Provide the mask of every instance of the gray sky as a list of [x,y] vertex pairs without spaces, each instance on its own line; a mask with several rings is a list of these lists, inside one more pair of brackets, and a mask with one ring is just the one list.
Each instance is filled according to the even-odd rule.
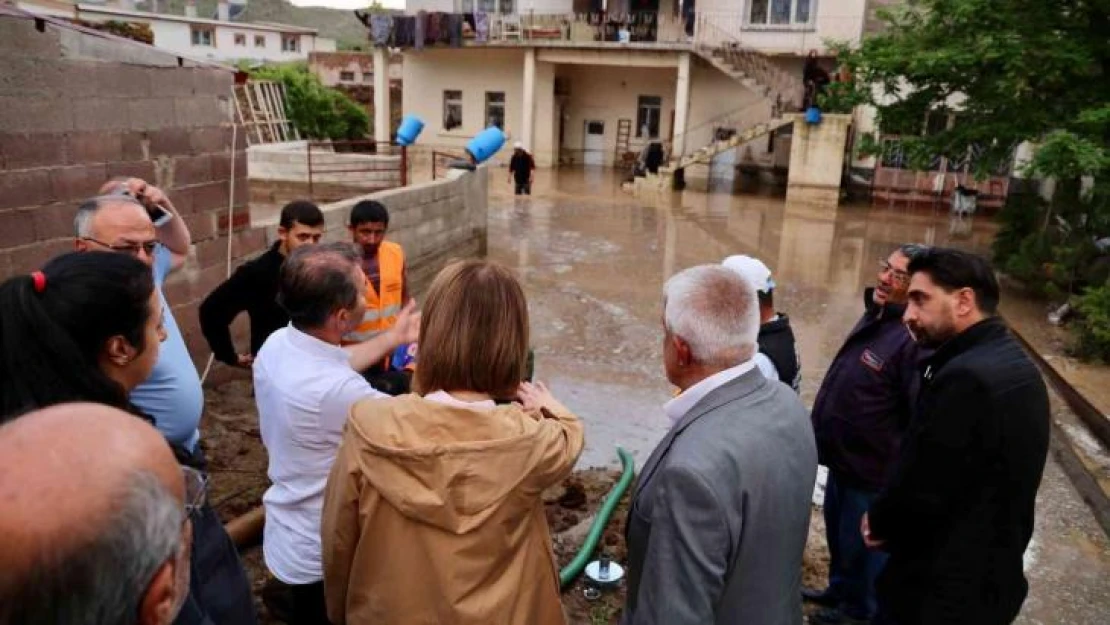
[[[370,5],[370,0],[290,0],[291,3],[297,6],[320,6],[339,9],[352,9],[365,8]],[[404,8],[404,0],[382,0],[382,4],[390,8]]]

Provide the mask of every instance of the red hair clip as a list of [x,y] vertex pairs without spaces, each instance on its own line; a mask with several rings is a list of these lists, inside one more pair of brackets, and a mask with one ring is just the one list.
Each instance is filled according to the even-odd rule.
[[33,281],[33,287],[36,293],[41,293],[45,290],[46,284],[46,275],[41,271],[35,271],[30,274]]

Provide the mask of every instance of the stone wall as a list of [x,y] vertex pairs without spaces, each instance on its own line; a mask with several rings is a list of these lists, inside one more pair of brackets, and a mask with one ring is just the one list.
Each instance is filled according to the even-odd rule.
[[247,207],[247,165],[244,136],[234,131],[230,96],[235,74],[226,68],[192,62],[139,43],[44,22],[40,33],[34,19],[0,10],[0,278],[31,271],[53,256],[73,249],[73,218],[79,200],[95,195],[101,183],[114,176],[137,176],[165,189],[191,230],[194,246],[186,267],[172,277],[165,290],[197,364],[205,362],[209,351],[199,331],[196,306],[225,277],[230,202],[234,210],[231,219],[231,245],[234,262],[263,248],[266,242],[264,232],[251,228]]
[[[367,199],[379,200],[390,212],[390,223],[387,238],[402,245],[405,251],[411,293],[419,298],[441,268],[453,259],[486,256],[487,234],[488,172],[482,167],[476,172],[463,173],[455,177],[351,198],[321,206],[327,223],[325,241],[351,241],[347,227],[350,210],[357,202]],[[257,225],[265,225],[271,241],[276,238],[277,213]]]

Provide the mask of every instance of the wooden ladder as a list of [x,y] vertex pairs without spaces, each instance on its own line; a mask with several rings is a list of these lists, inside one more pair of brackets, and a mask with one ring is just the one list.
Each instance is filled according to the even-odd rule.
[[632,121],[629,119],[619,119],[618,123],[616,141],[616,150],[614,162],[617,166],[624,164],[624,155],[629,152],[632,126]]

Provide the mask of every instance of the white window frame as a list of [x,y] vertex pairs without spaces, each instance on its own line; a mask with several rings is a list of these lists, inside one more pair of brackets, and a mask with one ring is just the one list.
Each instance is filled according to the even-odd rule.
[[233,40],[235,46],[240,47],[246,47],[247,43],[247,37],[245,33],[234,33]]
[[[190,29],[190,35],[191,45],[195,47],[215,47],[215,30],[211,28],[192,26]],[[207,34],[207,41],[201,36]]]
[[264,49],[266,46],[266,39],[265,35],[254,35],[254,48],[260,48]]
[[[818,0],[808,0],[809,13],[807,21],[798,21],[798,13],[799,3],[807,0],[745,0],[743,16],[743,28],[747,30],[804,30],[809,31],[816,30],[818,5]],[[789,3],[789,21],[782,23],[772,23],[772,10],[776,4],[782,3]],[[753,21],[752,11],[757,3],[766,3],[767,9],[767,16],[761,21]]]
[[[662,134],[663,128],[662,110],[663,112],[663,97],[655,95],[640,95],[637,99],[637,109],[636,122],[638,125],[635,129],[635,137],[639,139],[658,139]],[[645,124],[639,124],[642,113],[650,132],[645,136],[642,131]],[[652,111],[654,111],[655,123],[655,132],[652,133],[650,127],[650,119],[652,115]],[[654,98],[658,100],[658,104],[648,103],[643,102],[647,98]]]
[[[283,34],[281,38],[281,51],[288,53],[298,53],[301,51],[300,40],[300,36],[291,34]],[[292,45],[288,45],[291,41]]]
[[516,11],[516,0],[455,0],[455,12],[464,13],[472,13],[476,11],[480,11],[489,14],[514,14]]
[[[462,90],[454,89],[445,89],[442,93],[443,110],[442,111],[442,122],[444,131],[448,132],[462,129],[463,125],[463,94]],[[457,125],[451,128],[447,127],[447,119],[450,107],[457,106],[458,114]],[[449,94],[457,94],[457,97],[449,97]]]
[[[491,126],[491,110],[500,109],[500,114],[501,124],[499,128],[504,131],[507,124],[506,108],[507,98],[505,92],[501,91],[487,91],[485,94],[485,127]],[[491,101],[491,96],[500,96],[500,102]]]
[[353,83],[356,79],[356,73],[351,71],[344,71],[339,71],[339,82],[349,82]]

